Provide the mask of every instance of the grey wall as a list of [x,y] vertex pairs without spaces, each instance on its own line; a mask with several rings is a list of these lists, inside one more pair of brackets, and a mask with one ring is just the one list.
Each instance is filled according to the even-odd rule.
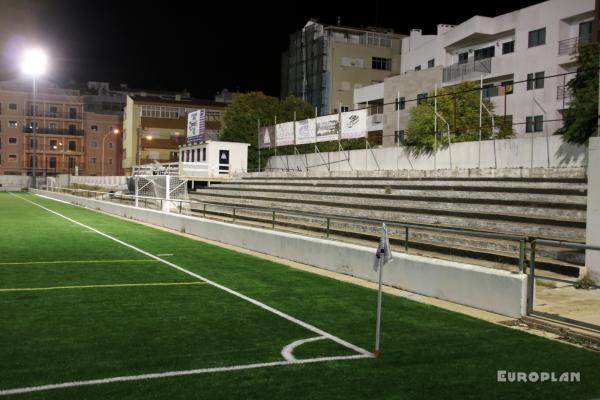
[[479,142],[465,142],[453,144],[451,148],[441,149],[436,154],[413,156],[404,147],[387,147],[370,150],[353,150],[345,152],[327,152],[315,154],[269,157],[267,167],[273,170],[289,169],[296,170],[306,170],[307,164],[310,171],[407,170],[423,170],[450,169],[450,153],[452,157],[452,169],[471,169],[479,167],[483,169],[496,168],[545,168],[549,167],[562,168],[583,167],[587,165],[588,147],[563,143],[561,136],[550,136],[547,141],[546,137],[520,138],[497,140],[495,144],[496,156],[494,158],[494,142],[490,140],[481,142],[481,164],[479,160]]

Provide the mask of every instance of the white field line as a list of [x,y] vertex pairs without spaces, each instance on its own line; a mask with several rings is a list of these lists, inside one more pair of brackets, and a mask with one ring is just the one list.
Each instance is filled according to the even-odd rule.
[[0,288],[0,292],[12,292],[35,291],[63,290],[66,289],[79,289],[102,288],[111,288],[134,287],[164,286],[196,285],[206,284],[208,283],[204,282],[194,281],[195,282],[168,282],[160,283],[162,282],[152,283],[140,283],[118,284],[92,285],[61,286],[49,287],[25,288]]
[[280,361],[221,367],[165,372],[107,378],[82,381],[77,381],[37,386],[0,390],[0,396],[12,395],[51,390],[85,386],[134,381],[138,381],[171,377],[214,373],[272,367],[314,363],[333,361],[363,359],[361,358],[370,358],[369,355],[360,354],[348,356],[322,357],[292,361]]
[[21,265],[33,265],[56,264],[75,264],[98,263],[126,263],[155,262],[158,260],[140,259],[133,259],[129,260],[72,260],[50,261],[40,261],[18,262],[0,262],[0,266]]
[[250,297],[226,287],[188,270],[123,241],[57,212],[46,207],[17,195],[10,193],[14,196],[78,225],[91,230],[111,240],[161,262],[171,267],[207,283],[226,292],[249,302],[261,308],[298,325],[319,335],[327,338],[364,356],[375,357],[372,353],[362,348],[340,338],[310,324],[300,320]]
[[327,339],[326,337],[320,336],[309,338],[295,341],[289,344],[282,349],[281,354],[285,360],[292,362],[297,360],[293,354],[294,349],[299,346],[305,343],[317,341]]

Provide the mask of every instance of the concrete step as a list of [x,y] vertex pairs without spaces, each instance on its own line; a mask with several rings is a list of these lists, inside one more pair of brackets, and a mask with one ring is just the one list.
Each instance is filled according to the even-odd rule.
[[585,227],[561,226],[535,223],[531,221],[523,222],[514,222],[501,220],[474,218],[467,218],[460,216],[433,215],[362,208],[341,208],[336,204],[336,206],[295,203],[287,203],[273,200],[233,199],[221,197],[217,202],[213,196],[190,195],[194,200],[230,206],[245,207],[243,206],[257,207],[302,213],[315,213],[327,216],[349,217],[382,221],[392,221],[402,223],[408,223],[482,231],[569,241],[584,242],[585,232]]
[[516,181],[485,181],[463,180],[394,180],[384,179],[380,180],[346,179],[334,179],[330,180],[316,179],[304,179],[290,178],[288,179],[252,179],[234,180],[222,183],[222,185],[234,184],[239,185],[247,184],[269,186],[279,184],[291,186],[336,187],[369,188],[416,190],[444,190],[467,191],[502,192],[508,191],[515,193],[539,193],[556,194],[587,195],[587,183],[578,181],[574,182],[529,182],[520,180]]
[[371,188],[307,186],[303,187],[295,186],[288,186],[283,184],[265,185],[239,184],[228,183],[212,185],[209,189],[214,191],[225,190],[233,190],[241,192],[258,191],[268,193],[328,194],[334,196],[350,196],[369,198],[380,198],[402,200],[429,201],[496,204],[519,205],[534,207],[586,209],[587,199],[586,195],[559,195],[503,192],[491,193],[483,191],[459,191],[437,190],[411,190],[376,188]]
[[350,193],[339,194],[323,193],[312,191],[308,193],[296,192],[291,193],[278,191],[249,191],[228,190],[224,188],[219,190],[209,189],[198,190],[194,195],[210,196],[218,199],[224,197],[229,198],[263,200],[271,200],[285,202],[297,202],[306,204],[339,205],[339,207],[363,207],[384,209],[400,211],[408,211],[424,213],[444,213],[449,216],[456,212],[469,213],[468,217],[478,214],[488,214],[526,217],[550,220],[579,222],[585,226],[586,210],[567,208],[568,209],[536,206],[493,204],[486,202],[473,202],[465,203],[452,201],[440,202],[434,202],[426,200],[407,200],[385,195],[369,197],[359,196],[354,196]]

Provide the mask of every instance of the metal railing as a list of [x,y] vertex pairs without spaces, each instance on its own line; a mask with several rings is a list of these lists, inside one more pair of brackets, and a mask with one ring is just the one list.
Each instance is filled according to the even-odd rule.
[[[48,128],[38,127],[36,130],[36,134],[60,135],[83,136],[84,134],[84,130],[77,130],[52,128]],[[33,133],[33,127],[23,127],[23,133]]]
[[487,73],[491,73],[491,67],[492,61],[491,57],[486,59],[478,60],[470,59],[466,62],[462,63],[456,63],[444,68],[443,71],[443,81],[444,83],[452,81],[463,80],[468,80],[478,78],[483,74]]
[[574,37],[566,39],[559,41],[558,51],[559,55],[572,54],[576,53],[578,49],[579,43],[585,43],[589,42],[591,38],[584,36],[577,36],[579,37]]
[[[276,215],[299,216],[322,220],[324,225],[325,235],[329,239],[332,233],[331,222],[349,222],[375,225],[379,226],[383,223],[392,228],[397,228],[403,232],[403,243],[405,253],[409,253],[410,234],[411,230],[436,232],[482,238],[495,239],[515,242],[519,243],[518,272],[524,273],[526,260],[526,245],[529,240],[527,236],[521,236],[455,228],[448,228],[436,227],[429,225],[409,223],[401,223],[387,220],[366,218],[339,216],[319,213],[311,213],[271,208],[228,205],[194,200],[166,199],[148,196],[137,196],[138,204],[148,208],[148,204],[154,202],[157,209],[162,209],[163,203],[165,201],[178,205],[177,208],[180,214],[184,209],[201,212],[202,217],[207,218],[207,207],[222,208],[230,210],[231,223],[238,223],[241,218],[239,211],[248,211],[268,214],[269,218],[259,221],[270,225],[272,229],[276,229],[279,222]],[[136,196],[134,195],[66,188],[56,188],[55,191],[86,197],[95,197],[99,200],[114,202],[123,199],[135,202]]]
[[561,85],[557,86],[557,100],[561,100],[570,101],[572,96],[572,92],[568,85]]
[[[71,119],[75,120],[82,119],[83,113],[60,112],[56,112],[46,111],[47,112],[36,111],[35,116],[38,117],[52,118],[65,119]],[[25,114],[25,116],[32,117],[34,113],[29,109]]]
[[[530,257],[527,287],[527,315],[536,315],[588,328],[600,331],[600,326],[559,316],[559,315],[534,311],[535,281],[537,279],[574,285],[576,282],[552,276],[546,276],[536,275],[536,249],[537,245],[566,248],[577,250],[585,250],[600,251],[600,246],[596,246],[578,243],[553,240],[543,239],[532,239],[530,242]],[[585,285],[591,288],[600,289],[599,285],[590,282]]]

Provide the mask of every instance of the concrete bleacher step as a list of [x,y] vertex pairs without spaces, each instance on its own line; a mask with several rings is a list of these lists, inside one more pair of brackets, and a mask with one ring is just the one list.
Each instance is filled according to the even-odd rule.
[[254,192],[273,193],[308,194],[319,194],[335,196],[351,196],[355,197],[438,202],[452,202],[470,204],[475,204],[479,203],[523,206],[585,210],[587,199],[585,195],[563,195],[520,193],[512,193],[508,192],[494,193],[482,191],[450,191],[428,190],[405,190],[374,188],[363,188],[345,187],[335,188],[318,186],[318,187],[309,186],[305,187],[289,186],[282,184],[268,186],[229,183],[210,186],[210,191],[236,191],[242,193]]
[[[493,262],[493,267],[516,271],[518,267],[518,243],[514,241],[472,237],[458,234],[421,231],[414,229],[409,232],[409,252],[416,253],[427,256],[469,262],[486,266]],[[364,244],[377,244],[380,227],[376,225],[351,227],[345,226],[338,227],[332,222],[329,231],[330,238],[336,238]],[[543,270],[556,272],[563,275],[578,276],[580,267],[577,263],[557,260],[556,256],[560,249],[538,246],[536,260],[537,267]],[[277,230],[287,230],[299,233],[325,235],[327,230],[322,220],[315,218],[299,218],[295,215],[277,214],[276,223]],[[263,227],[269,227],[273,224],[269,213],[261,211],[237,210],[236,215],[236,224],[240,222]],[[233,217],[232,209],[207,206],[205,215],[203,209],[193,209],[194,214],[227,221],[231,221]],[[392,227],[391,244],[395,246],[397,251],[404,251],[404,236],[401,231],[399,235]]]
[[294,178],[283,179],[279,178],[264,179],[246,179],[234,180],[223,183],[225,185],[245,185],[270,186],[281,184],[288,186],[312,187],[338,187],[386,189],[409,190],[436,190],[502,192],[508,191],[512,193],[527,193],[575,195],[587,195],[587,184],[580,179],[570,180],[502,180],[498,179],[490,180],[460,180],[390,179],[360,179],[338,178],[334,179]]
[[[539,203],[533,206],[528,204],[521,205],[493,203],[487,200],[483,201],[458,202],[452,201],[431,201],[426,198],[416,199],[399,199],[395,196],[388,196],[384,195],[364,197],[359,194],[343,193],[334,194],[330,193],[320,193],[315,191],[305,192],[265,191],[243,191],[220,188],[199,190],[194,194],[218,198],[233,198],[241,201],[249,199],[256,200],[267,200],[276,199],[281,202],[299,203],[321,205],[335,205],[346,208],[360,208],[367,207],[371,209],[441,215],[456,215],[467,218],[487,218],[524,221],[528,218],[539,220],[551,220],[563,225],[578,226],[584,226],[586,213],[585,209],[570,207],[559,207],[560,203]],[[544,207],[550,204],[556,207]]]
[[342,206],[338,203],[324,205],[308,203],[304,201],[294,202],[285,202],[275,198],[264,200],[260,199],[216,197],[199,193],[190,195],[191,199],[230,206],[244,206],[261,207],[286,211],[313,213],[342,217],[348,217],[361,218],[427,225],[475,230],[569,241],[583,242],[585,235],[585,224],[581,221],[557,220],[542,218],[533,218],[517,215],[507,215],[464,213],[453,212],[449,213],[421,210],[417,213],[413,210],[399,210],[392,207],[352,207]]

